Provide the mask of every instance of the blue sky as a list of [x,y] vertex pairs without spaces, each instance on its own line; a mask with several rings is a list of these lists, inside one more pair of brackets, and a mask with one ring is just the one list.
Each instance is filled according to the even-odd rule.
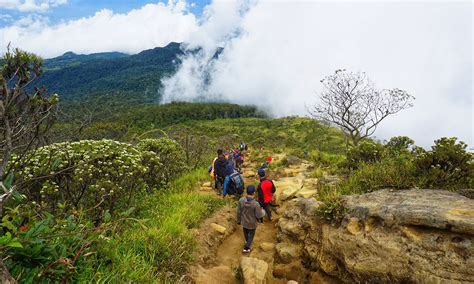
[[[40,15],[48,18],[51,24],[56,24],[62,22],[91,16],[103,9],[107,9],[111,10],[115,13],[126,13],[133,9],[137,9],[142,7],[147,4],[160,2],[165,4],[169,1],[131,0],[133,1],[121,0],[100,0],[96,1],[92,0],[65,0],[66,3],[53,6],[46,10],[40,11],[36,10],[20,11],[14,8],[4,8],[14,4],[8,4],[10,3],[17,2],[18,6],[25,2],[25,0],[0,0],[0,28],[10,25],[11,23],[29,15]],[[200,0],[192,1],[188,1],[190,12],[198,16],[202,15],[203,8],[210,3],[210,0]],[[39,4],[43,2],[48,2],[48,0],[36,0],[35,2]],[[53,0],[50,3],[55,1]]]

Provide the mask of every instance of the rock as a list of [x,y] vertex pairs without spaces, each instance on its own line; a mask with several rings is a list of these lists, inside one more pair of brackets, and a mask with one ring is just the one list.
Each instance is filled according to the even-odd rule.
[[266,276],[268,269],[268,264],[264,261],[259,259],[248,257],[242,257],[240,261],[240,270],[241,268],[244,284],[261,284],[265,283]]
[[224,234],[225,233],[227,229],[224,227],[215,223],[211,223],[210,225],[212,229],[213,228],[216,231],[222,234]]
[[462,189],[458,191],[459,194],[471,199],[474,199],[474,189]]
[[302,172],[298,169],[287,168],[283,169],[283,175],[286,177],[294,177],[300,174]]
[[354,235],[361,233],[361,228],[359,223],[359,219],[354,217],[351,217],[349,221],[346,227],[346,228],[348,231],[350,233]]
[[439,190],[422,190],[414,189],[412,190],[382,190],[357,196],[348,196],[344,198],[347,209],[351,211],[351,215],[358,217],[367,218],[372,217],[383,220],[384,224],[389,226],[398,225],[410,225],[449,230],[453,232],[464,233],[474,233],[474,200],[465,197],[455,193]]
[[300,223],[296,220],[294,220],[282,217],[278,221],[277,225],[282,233],[291,237],[294,239],[299,240],[303,240],[304,238],[305,232]]
[[299,260],[293,262],[289,264],[275,264],[273,270],[273,276],[277,278],[286,279],[301,282],[302,282],[303,284],[305,275],[303,266],[302,266],[300,261]]
[[275,247],[275,244],[271,243],[270,243],[265,242],[260,244],[260,247],[263,251],[268,252],[272,251]]
[[251,178],[256,176],[256,173],[252,171],[244,171],[242,175],[244,178]]
[[235,284],[235,276],[230,266],[216,266],[209,269],[205,269],[201,267],[198,271],[197,275],[194,278],[195,283],[201,283],[212,284],[216,283],[223,284]]
[[317,192],[316,190],[304,190],[297,192],[296,197],[303,198],[309,198],[315,196]]
[[210,182],[206,182],[202,184],[202,187],[212,187],[212,183]]
[[295,156],[291,155],[290,155],[286,158],[289,166],[290,165],[298,165],[302,163],[301,159]]
[[283,243],[278,243],[275,248],[278,256],[281,263],[289,263],[295,260],[298,260],[301,254],[301,248],[295,244],[282,242]]
[[[278,222],[278,238],[287,242],[298,240],[304,253],[306,266],[332,276],[339,277],[341,282],[354,283],[474,283],[474,208],[474,201],[455,193],[436,190],[414,190],[382,190],[358,196],[345,196],[342,203],[347,213],[340,226],[330,225],[317,218],[315,212],[319,202],[311,199],[297,198],[287,202],[284,215]],[[282,275],[291,272],[286,263],[284,266],[274,265],[274,275]],[[276,247],[279,258],[282,250]]]
[[298,282],[293,280],[290,280],[286,283],[289,284],[298,284]]
[[202,186],[200,189],[201,191],[205,191],[208,192],[213,191],[213,188],[211,187],[206,187]]
[[338,184],[341,180],[338,176],[334,175],[327,175],[322,177],[321,177],[319,181],[321,185],[333,185]]
[[285,190],[282,192],[281,193],[279,197],[279,201],[284,201],[294,197],[298,191],[300,189],[295,187],[294,188],[290,188]]
[[311,198],[300,198],[297,203],[297,204],[304,212],[306,216],[311,216],[311,217],[315,216],[316,212],[318,208],[322,203],[318,201],[314,198],[313,197]]

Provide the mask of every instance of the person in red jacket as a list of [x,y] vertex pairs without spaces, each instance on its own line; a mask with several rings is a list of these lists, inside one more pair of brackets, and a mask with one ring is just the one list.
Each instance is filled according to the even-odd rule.
[[272,216],[270,206],[270,202],[271,204],[273,197],[274,192],[275,193],[276,189],[274,184],[273,181],[266,178],[265,170],[261,167],[258,171],[258,175],[260,176],[260,182],[258,185],[257,191],[258,195],[258,200],[261,206],[265,211],[267,217],[270,221],[272,220]]

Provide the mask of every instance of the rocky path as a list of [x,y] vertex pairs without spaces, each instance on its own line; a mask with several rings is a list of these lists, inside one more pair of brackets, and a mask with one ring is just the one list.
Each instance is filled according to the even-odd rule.
[[[244,241],[242,227],[235,224],[236,209],[232,206],[226,207],[204,223],[199,230],[199,237],[200,248],[197,256],[200,260],[198,264],[191,268],[191,276],[196,283],[288,283],[287,279],[280,279],[273,276],[273,270],[275,258],[279,257],[277,234],[277,223],[280,215],[284,212],[287,201],[296,196],[303,196],[308,197],[315,194],[315,179],[306,178],[310,164],[299,161],[293,165],[289,165],[278,173],[280,177],[270,176],[274,181],[277,191],[274,197],[276,205],[273,209],[273,221],[265,220],[263,224],[259,224],[255,235],[252,252],[246,254],[242,252]],[[242,170],[247,184],[258,184],[255,178],[256,164],[250,164]],[[205,192],[210,192],[209,184],[205,184],[201,190]],[[281,158],[285,155],[277,155],[274,162]]]

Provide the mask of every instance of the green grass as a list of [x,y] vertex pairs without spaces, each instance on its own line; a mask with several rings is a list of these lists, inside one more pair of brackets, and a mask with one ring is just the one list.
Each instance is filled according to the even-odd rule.
[[199,168],[183,176],[175,181],[165,190],[151,194],[143,198],[139,207],[139,222],[135,222],[116,235],[110,236],[110,240],[104,240],[99,249],[100,266],[97,273],[93,275],[85,275],[84,280],[95,282],[99,281],[112,282],[131,282],[142,283],[172,281],[177,279],[186,272],[187,267],[192,260],[192,253],[196,247],[196,240],[191,230],[197,226],[218,208],[225,204],[223,200],[213,195],[201,193],[195,190],[196,184],[205,181],[208,177],[204,168]]

